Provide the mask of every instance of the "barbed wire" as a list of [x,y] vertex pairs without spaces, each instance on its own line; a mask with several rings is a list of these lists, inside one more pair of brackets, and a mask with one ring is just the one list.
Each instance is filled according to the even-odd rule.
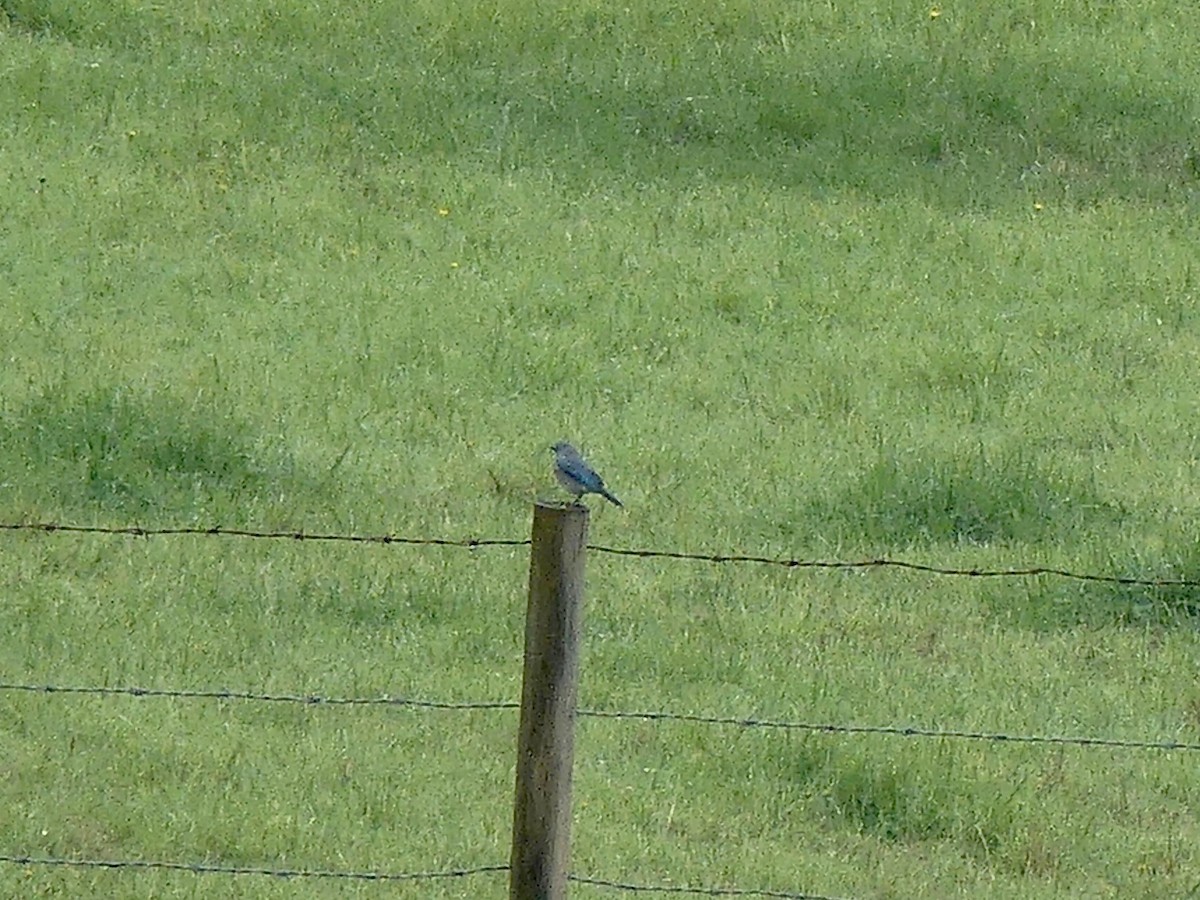
[[[1200,743],[1166,740],[1133,739],[1086,736],[1012,734],[999,732],[924,728],[908,726],[800,722],[741,716],[720,716],[662,711],[629,711],[582,708],[577,710],[578,717],[605,719],[673,722],[754,729],[768,729],[851,735],[855,734],[982,741],[995,743],[1063,745],[1117,749],[1200,752]],[[308,694],[277,694],[222,690],[186,690],[157,688],[44,685],[0,682],[0,691],[49,694],[64,694],[145,698],[203,699],[288,703],[311,706],[385,706],[458,711],[487,710],[519,710],[520,704],[514,701],[438,701],[391,696],[369,697],[336,697]]]
[[[402,873],[276,868],[132,859],[91,859],[0,854],[0,862],[28,866],[95,868],[111,870],[159,870],[185,872],[192,874],[237,876],[256,875],[286,879],[303,878],[390,882],[462,878],[483,874],[509,873],[510,865],[486,865],[437,871]],[[762,889],[728,888],[635,884],[593,877],[570,874],[567,879],[576,883],[635,893],[690,894],[718,897],[749,897],[782,898],[786,900],[839,900],[824,895]]]
[[766,889],[727,888],[684,886],[650,885],[628,883],[571,874],[567,878],[571,882],[635,893],[688,894],[716,897],[748,897],[781,898],[785,900],[839,900],[839,898],[823,895]]
[[749,555],[699,554],[672,551],[629,549],[589,545],[588,550],[609,554],[642,558],[661,558],[722,563],[749,563],[771,565],[789,568],[837,570],[877,568],[895,568],[935,575],[980,578],[1054,576],[1075,580],[1147,587],[1200,587],[1200,580],[1147,578],[1084,573],[1056,567],[1034,566],[990,569],[977,568],[945,567],[888,558],[873,558],[857,560],[807,560]]
[[[853,560],[816,560],[729,553],[713,554],[589,545],[588,550],[611,555],[649,559],[656,558],[724,564],[746,563],[796,569],[849,570],[893,568],[939,576],[985,578],[1052,576],[1070,580],[1156,588],[1200,588],[1200,579],[1149,578],[1080,572],[1059,567],[1035,565],[1003,568],[947,567],[882,557]],[[307,532],[300,530],[260,530],[211,526],[149,527],[135,526],[89,526],[41,522],[37,523],[0,523],[0,531],[29,531],[49,534],[64,533],[144,537],[167,536],[200,536],[387,545],[438,546],[469,549],[530,546],[531,539],[419,538],[389,534],[371,535]]]
[[[1021,734],[887,725],[861,725],[777,720],[745,716],[718,716],[675,712],[579,709],[578,716],[604,719],[672,722],[759,729],[775,729],[832,734],[872,734],[892,736],[1165,751],[1200,751],[1200,743],[1082,736]],[[1074,580],[1146,587],[1200,587],[1200,580],[1147,578],[1084,573],[1045,565],[995,569],[944,567],[887,558],[852,560],[807,560],[736,554],[707,554],[588,545],[593,552],[629,557],[670,559],[714,563],[744,563],[808,569],[845,570],[889,567],[940,576],[981,577],[1021,577],[1054,576]],[[521,704],[509,701],[441,701],[389,696],[351,697],[222,690],[197,690],[132,687],[71,686],[0,683],[0,691],[113,697],[199,699],[300,704],[310,706],[385,706],[435,710],[518,710]],[[140,537],[188,535],[385,545],[421,545],[466,548],[530,546],[531,540],[416,538],[388,534],[368,535],[214,527],[88,526],[44,523],[0,523],[0,531],[118,535]],[[0,862],[27,865],[182,871],[196,874],[261,875],[283,878],[318,878],[381,881],[411,881],[454,878],[509,871],[505,864],[412,873],[294,869],[145,860],[87,859],[0,854]],[[759,897],[792,900],[837,900],[825,895],[776,890],[639,884],[571,874],[571,882],[632,893],[687,894],[715,897]]]
[[1015,734],[981,731],[934,729],[904,726],[795,722],[742,717],[727,717],[665,712],[640,712],[589,710],[579,710],[577,715],[601,718],[685,722],[710,725],[803,731],[832,734],[870,734],[909,737],[970,740],[1000,743],[1048,744],[1127,749],[1174,751],[1200,751],[1200,744],[1176,741],[1073,736]]
[[185,871],[193,874],[262,875],[283,878],[311,878],[371,881],[412,881],[467,877],[480,874],[509,872],[509,865],[489,865],[432,872],[392,873],[384,872],[293,869],[145,860],[85,859],[62,857],[39,857],[19,855],[0,854],[0,862],[27,865],[88,868]]
[[66,694],[104,696],[127,696],[141,698],[206,699],[299,704],[313,706],[391,706],[443,710],[518,710],[521,704],[511,701],[470,701],[466,702],[438,701],[389,696],[369,697],[337,697],[308,694],[278,694],[224,690],[200,690],[129,687],[73,686],[0,683],[0,691],[53,694]]
[[391,545],[420,545],[458,547],[470,549],[493,546],[529,546],[531,539],[472,539],[414,538],[388,534],[369,535],[305,532],[301,530],[261,530],[212,526],[189,526],[148,528],[139,526],[89,526],[43,522],[39,523],[0,523],[0,531],[29,531],[45,533],[70,533],[144,537],[167,536],[205,536],[304,541]]

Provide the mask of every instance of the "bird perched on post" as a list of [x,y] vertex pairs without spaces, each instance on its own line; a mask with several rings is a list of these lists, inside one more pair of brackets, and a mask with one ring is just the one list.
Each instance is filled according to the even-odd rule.
[[606,487],[602,479],[573,446],[565,441],[559,441],[551,447],[555,454],[555,475],[562,487],[572,494],[577,502],[585,493],[597,493],[619,507],[624,505]]

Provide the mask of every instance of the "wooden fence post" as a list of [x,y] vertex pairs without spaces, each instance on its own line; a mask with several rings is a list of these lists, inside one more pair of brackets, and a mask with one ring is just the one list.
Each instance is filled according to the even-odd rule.
[[588,510],[581,505],[538,504],[534,507],[522,696],[519,731],[510,879],[510,900],[565,900],[567,888],[571,810],[571,789],[588,519]]

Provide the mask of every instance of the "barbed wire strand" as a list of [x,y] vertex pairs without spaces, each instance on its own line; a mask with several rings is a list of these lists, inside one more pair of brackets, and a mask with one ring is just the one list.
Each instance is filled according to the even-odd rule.
[[823,895],[764,889],[724,888],[684,886],[649,885],[627,883],[571,874],[567,878],[571,882],[635,893],[686,894],[716,897],[748,897],[781,898],[785,900],[839,900],[839,898]]
[[1147,578],[1083,573],[1056,567],[1032,566],[994,569],[945,567],[888,558],[876,558],[856,560],[805,560],[748,555],[708,554],[695,554],[672,551],[627,549],[589,544],[588,550],[615,555],[643,558],[661,558],[722,563],[749,563],[778,566],[788,568],[837,570],[847,569],[894,568],[934,575],[982,578],[1051,576],[1075,580],[1147,587],[1200,587],[1200,580]]
[[[832,734],[867,734],[906,737],[971,740],[998,743],[1045,744],[1118,749],[1200,752],[1200,743],[1174,741],[1080,736],[1012,734],[998,732],[923,728],[908,726],[817,723],[734,716],[718,716],[662,711],[627,711],[580,708],[576,715],[590,718],[685,723],[753,729],[770,729]],[[0,691],[51,694],[65,694],[146,698],[206,699],[287,703],[315,706],[386,706],[455,711],[486,710],[519,710],[520,704],[513,701],[437,701],[390,696],[370,697],[335,697],[307,694],[276,694],[221,690],[185,690],[132,687],[71,686],[0,683]]]
[[1128,749],[1173,751],[1200,751],[1200,744],[1176,741],[1113,738],[1078,736],[1026,735],[979,731],[932,729],[904,726],[888,726],[798,722],[739,717],[726,717],[666,712],[635,712],[580,709],[577,715],[600,718],[621,719],[637,719],[649,721],[671,721],[739,727],[805,731],[832,734],[870,734],[909,737],[974,740],[1001,743],[1047,744]]
[[[797,569],[848,570],[879,568],[894,568],[940,576],[986,578],[1051,576],[1072,580],[1132,586],[1167,588],[1200,588],[1200,580],[1188,579],[1147,578],[1087,573],[1049,566],[1030,566],[989,569],[938,566],[883,557],[857,560],[808,560],[739,554],[709,554],[589,545],[588,550],[611,555],[650,559],[654,558],[704,562],[716,564],[747,563]],[[207,536],[386,545],[440,546],[473,549],[488,547],[518,547],[530,545],[530,539],[476,539],[416,538],[389,534],[369,535],[306,532],[299,530],[259,530],[213,526],[148,528],[139,526],[87,526],[53,523],[0,523],[0,531],[30,531],[44,533],[98,534],[143,537],[166,536]]]
[[494,546],[528,546],[531,539],[470,539],[414,538],[388,534],[368,535],[305,532],[300,530],[260,530],[236,528],[193,526],[146,528],[139,526],[88,526],[54,523],[0,523],[0,531],[31,531],[45,533],[93,534],[144,537],[167,536],[209,536],[325,542],[339,542],[388,545],[392,544],[458,547],[470,549]]
[[[270,876],[284,879],[309,878],[369,881],[416,881],[467,877],[482,874],[509,873],[510,865],[488,865],[429,872],[398,873],[271,868],[147,860],[87,859],[64,857],[41,857],[0,854],[0,862],[30,866],[176,871],[194,874],[239,876],[246,875]],[[567,879],[576,883],[628,892],[647,893],[690,894],[719,897],[732,896],[780,898],[787,900],[839,900],[829,896],[764,889],[726,888],[636,884],[572,874]]]
[[292,869],[144,860],[90,859],[27,856],[0,854],[0,862],[26,865],[92,868],[183,871],[195,874],[262,875],[283,878],[312,878],[372,881],[414,881],[466,877],[480,874],[509,872],[509,865],[489,865],[432,872],[401,873]]
[[223,690],[197,690],[129,687],[69,686],[0,683],[0,691],[37,693],[187,699],[206,699],[299,704],[314,706],[398,706],[442,710],[518,710],[521,704],[511,701],[487,701],[447,702],[388,696],[372,697],[335,697],[306,694],[278,694]]

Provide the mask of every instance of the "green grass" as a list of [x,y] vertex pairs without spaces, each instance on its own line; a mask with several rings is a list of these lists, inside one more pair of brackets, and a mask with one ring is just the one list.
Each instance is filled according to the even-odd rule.
[[[525,537],[533,498],[552,494],[547,445],[565,435],[581,443],[628,509],[596,508],[591,536],[607,545],[834,559],[885,555],[951,566],[1045,565],[1139,577],[1198,578],[1196,401],[1200,327],[1195,251],[1200,239],[1200,27],[1181,5],[1023,2],[999,10],[884,1],[858,6],[756,2],[561,3],[154,4],[4,0],[0,15],[0,519],[146,526],[219,525],[457,537]],[[734,885],[854,897],[1183,897],[1200,883],[1195,755],[582,719],[578,730],[573,863],[576,873],[644,884]],[[589,707],[964,730],[1200,741],[1199,592],[1034,579],[940,579],[904,571],[822,572],[592,556],[581,703]],[[1,853],[346,870],[425,871],[506,862],[516,725],[513,714],[0,693]],[[0,557],[0,681],[511,701],[519,694],[526,558],[519,551],[7,534]],[[504,875],[398,885],[2,865],[0,895],[84,897],[507,896]],[[578,883],[573,897],[613,895]]]

